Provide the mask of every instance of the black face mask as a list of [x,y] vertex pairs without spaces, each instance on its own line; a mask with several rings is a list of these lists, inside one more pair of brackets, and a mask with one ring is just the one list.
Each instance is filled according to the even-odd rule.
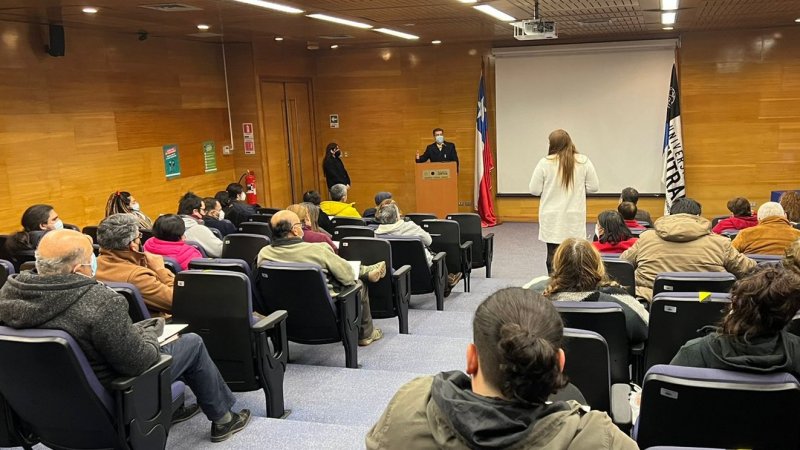
[[334,153],[334,157],[339,158],[341,157],[341,152],[340,150],[336,150]]

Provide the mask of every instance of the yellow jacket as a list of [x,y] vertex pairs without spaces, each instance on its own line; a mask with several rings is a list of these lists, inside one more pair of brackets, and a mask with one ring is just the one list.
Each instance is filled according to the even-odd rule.
[[320,209],[329,216],[338,216],[360,218],[362,217],[355,208],[353,203],[346,203],[335,201],[323,201],[320,205]]

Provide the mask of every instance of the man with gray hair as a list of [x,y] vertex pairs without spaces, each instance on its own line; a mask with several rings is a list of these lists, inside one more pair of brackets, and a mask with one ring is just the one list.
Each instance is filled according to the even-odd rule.
[[235,399],[207,352],[202,340],[198,335],[188,332],[175,341],[160,347],[158,341],[164,324],[163,319],[153,319],[133,324],[128,314],[127,301],[120,295],[93,278],[97,265],[89,238],[73,230],[54,230],[43,237],[36,252],[37,273],[27,271],[10,277],[0,291],[0,324],[19,329],[40,328],[63,330],[72,336],[84,353],[100,383],[108,387],[115,378],[139,375],[158,361],[160,353],[172,355],[170,374],[173,381],[180,379],[190,386],[196,396],[199,405],[184,406],[173,413],[172,423],[188,420],[201,409],[212,422],[211,441],[216,442],[226,439],[246,426],[251,412],[245,409],[237,413],[230,411]]
[[129,283],[138,288],[149,310],[157,315],[163,315],[171,312],[173,291],[174,274],[164,266],[164,260],[161,256],[141,251],[141,235],[136,219],[132,214],[112,214],[99,223],[97,234],[97,241],[101,248],[98,260],[97,279],[103,281]]
[[355,208],[353,203],[347,203],[347,197],[348,189],[346,185],[342,184],[336,184],[330,188],[331,201],[322,201],[320,204],[320,210],[329,216],[336,216],[360,218],[362,217]]
[[751,254],[784,255],[786,250],[791,243],[800,238],[800,230],[794,228],[787,219],[783,208],[780,203],[768,202],[761,205],[757,211],[758,225],[741,230],[731,244],[742,253]]

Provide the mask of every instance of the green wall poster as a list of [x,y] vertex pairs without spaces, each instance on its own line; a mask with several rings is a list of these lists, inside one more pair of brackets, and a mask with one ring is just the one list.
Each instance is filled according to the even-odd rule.
[[212,140],[202,142],[203,156],[204,154],[204,161],[205,173],[213,172],[217,171],[216,153],[215,146],[215,142]]
[[174,144],[170,144],[162,146],[164,159],[166,178],[169,179],[180,176],[180,163],[178,150],[178,146]]

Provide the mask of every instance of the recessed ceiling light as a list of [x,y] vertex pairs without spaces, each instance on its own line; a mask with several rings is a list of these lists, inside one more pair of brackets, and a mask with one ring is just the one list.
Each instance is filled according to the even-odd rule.
[[98,11],[98,9],[94,7],[84,7],[83,9],[82,7],[82,12],[86,13],[87,14],[96,14]]
[[506,22],[512,22],[517,20],[513,17],[487,4],[483,4],[472,7],[499,20]]
[[667,11],[676,10],[678,9],[679,0],[661,0],[660,5],[661,3],[661,10]]
[[661,23],[664,25],[671,25],[675,23],[676,19],[676,12],[672,11],[673,12],[663,12],[661,15]]
[[410,40],[415,40],[420,38],[415,35],[394,30],[386,28],[376,28],[375,31]]
[[675,29],[671,26],[665,26],[661,28],[663,29],[661,30],[665,30],[669,31]]
[[198,30],[205,31],[210,29],[210,26],[206,24],[198,24],[197,27]]
[[274,40],[277,41],[282,41],[285,39],[282,37],[275,37]]
[[234,0],[238,2],[269,9],[287,13],[296,14],[303,13],[303,10],[288,6],[275,3],[269,1],[259,0]]
[[339,48],[339,45],[338,44],[334,44],[330,46],[331,49],[335,49]]
[[795,22],[800,23],[800,18],[796,18],[798,19],[795,19]]
[[470,4],[473,3],[477,3],[477,0],[458,0],[462,3]]
[[442,41],[440,40],[434,40],[430,42],[433,43],[431,44],[438,45],[442,43]]
[[372,28],[372,25],[367,24],[350,20],[322,14],[308,14],[307,17],[322,20],[339,24],[351,26],[359,28],[366,29]]

